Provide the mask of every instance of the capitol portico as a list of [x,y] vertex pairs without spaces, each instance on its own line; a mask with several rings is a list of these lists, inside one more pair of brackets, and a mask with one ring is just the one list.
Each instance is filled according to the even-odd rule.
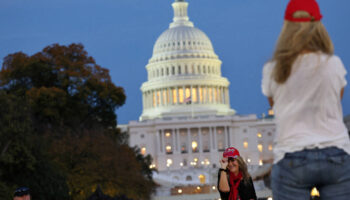
[[[151,154],[153,161],[150,167],[159,170],[154,175],[154,180],[164,188],[158,190],[156,196],[166,196],[173,195],[172,189],[179,186],[194,185],[208,185],[215,190],[219,161],[225,148],[232,146],[238,148],[242,156],[248,164],[251,174],[257,169],[272,161],[273,142],[275,131],[273,116],[259,118],[254,114],[243,116],[237,115],[235,110],[230,107],[229,80],[222,76],[221,69],[222,62],[216,54],[209,38],[190,21],[187,12],[188,3],[183,0],[176,0],[172,5],[174,12],[174,17],[168,28],[158,38],[153,49],[153,54],[146,66],[148,80],[142,84],[141,89],[143,96],[143,111],[138,121],[130,121],[127,126],[130,137],[130,146],[137,146],[144,155]],[[217,191],[212,191],[214,196],[219,196]],[[179,195],[183,191],[179,189]]]

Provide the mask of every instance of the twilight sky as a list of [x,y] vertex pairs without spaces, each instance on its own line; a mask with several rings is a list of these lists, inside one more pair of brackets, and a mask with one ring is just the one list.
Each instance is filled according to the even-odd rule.
[[[160,34],[167,29],[173,15],[171,4],[174,0],[0,0],[0,61],[8,54],[20,51],[31,55],[54,43],[65,45],[72,43],[82,43],[87,51],[96,61],[101,66],[110,70],[110,74],[115,84],[124,88],[126,92],[127,98],[126,104],[117,110],[118,118],[118,123],[124,124],[132,120],[137,120],[142,111],[142,97],[140,89],[141,84],[147,80],[147,76],[145,66],[152,55],[153,45]],[[222,61],[222,75],[231,82],[230,91],[231,107],[241,114],[259,114],[266,112],[269,107],[266,99],[261,93],[260,87],[262,67],[265,62],[271,57],[274,46],[283,22],[283,16],[288,0],[187,0],[189,4],[189,17],[196,27],[204,31],[211,40],[216,53]],[[350,36],[350,23],[349,0],[318,0],[324,17],[323,21],[334,43],[336,54],[340,56],[348,72],[350,71]],[[344,115],[350,115],[350,90],[348,85],[345,90],[343,101],[343,107]],[[348,73],[346,77],[350,85],[350,77]]]

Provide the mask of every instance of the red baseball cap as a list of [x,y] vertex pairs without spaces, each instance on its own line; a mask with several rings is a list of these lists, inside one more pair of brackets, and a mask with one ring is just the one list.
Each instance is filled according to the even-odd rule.
[[[285,13],[285,20],[293,22],[303,22],[316,21],[320,21],[322,18],[322,14],[321,14],[319,6],[316,0],[290,0],[290,1],[287,6]],[[312,16],[309,18],[295,18],[294,19],[293,14],[298,11],[304,11],[310,14]]]
[[239,151],[235,148],[234,147],[230,147],[226,149],[223,154],[223,157],[226,158],[230,157],[235,158],[238,156],[240,156],[240,155]]

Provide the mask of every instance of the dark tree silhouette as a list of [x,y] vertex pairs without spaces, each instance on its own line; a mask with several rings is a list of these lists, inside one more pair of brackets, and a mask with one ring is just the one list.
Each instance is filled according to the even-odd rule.
[[[107,195],[113,196],[124,195],[136,199],[149,199],[151,193],[155,187],[151,175],[152,171],[148,167],[153,159],[149,156],[143,157],[138,151],[127,146],[125,133],[121,133],[117,128],[117,116],[115,112],[117,108],[123,105],[126,99],[123,88],[117,86],[112,82],[108,70],[96,64],[93,58],[86,52],[81,44],[73,44],[66,46],[54,44],[31,56],[20,52],[8,55],[4,60],[0,75],[0,103],[5,102],[6,107],[0,106],[0,111],[7,114],[0,116],[0,172],[0,190],[7,194],[17,186],[21,184],[31,187],[36,199],[55,199],[56,194],[58,199],[67,199],[68,191],[70,198],[76,200],[85,199],[92,194],[98,184]],[[51,186],[46,190],[40,191],[40,186],[46,185]],[[33,184],[39,182],[38,186]]]

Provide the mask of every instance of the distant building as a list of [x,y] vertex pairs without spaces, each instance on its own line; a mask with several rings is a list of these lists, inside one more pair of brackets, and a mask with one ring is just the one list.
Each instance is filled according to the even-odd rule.
[[[161,34],[154,45],[153,54],[146,66],[149,80],[142,84],[141,89],[143,96],[143,112],[138,121],[130,121],[128,125],[128,131],[130,135],[130,146],[138,146],[143,154],[150,154],[154,159],[151,168],[156,168],[159,172],[154,175],[154,180],[161,185],[153,199],[180,199],[184,195],[191,195],[191,199],[215,199],[219,197],[216,186],[219,161],[225,148],[233,146],[239,149],[242,156],[247,162],[252,173],[267,163],[271,164],[272,160],[273,140],[275,132],[275,126],[273,116],[269,115],[259,118],[254,114],[243,116],[237,115],[235,110],[230,107],[229,86],[230,82],[221,75],[221,61],[215,53],[210,39],[190,21],[187,12],[188,2],[177,0],[172,4],[174,11],[174,18],[168,29]],[[255,182],[258,195],[267,196],[266,189],[262,182]]]

